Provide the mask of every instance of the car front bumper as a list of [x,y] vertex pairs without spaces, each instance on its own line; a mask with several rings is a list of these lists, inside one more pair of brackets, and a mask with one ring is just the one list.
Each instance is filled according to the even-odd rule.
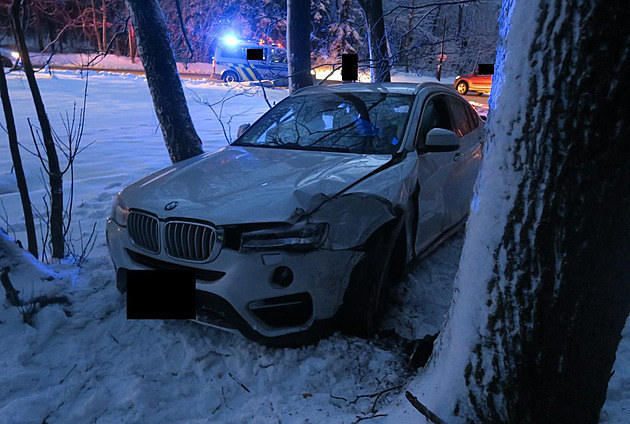
[[[282,250],[257,251],[244,253],[226,248],[211,262],[199,264],[171,258],[163,250],[156,254],[146,252],[132,244],[126,229],[110,219],[107,223],[107,242],[111,257],[116,268],[118,280],[124,279],[126,270],[193,268],[197,275],[197,321],[225,329],[237,329],[250,338],[259,335],[266,339],[284,336],[305,331],[311,328],[315,322],[327,320],[333,317],[341,305],[354,265],[364,256],[363,252],[351,250],[317,250],[306,252],[293,252]],[[289,286],[281,287],[272,281],[273,272],[279,267],[288,267],[294,276]]]

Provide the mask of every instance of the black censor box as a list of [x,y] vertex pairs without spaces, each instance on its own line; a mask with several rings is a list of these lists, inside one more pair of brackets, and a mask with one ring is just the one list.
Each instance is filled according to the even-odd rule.
[[358,54],[342,54],[342,62],[341,75],[342,81],[356,81],[358,78]]
[[494,64],[478,64],[478,74],[481,75],[493,75],[494,73]]
[[194,270],[127,270],[127,319],[194,319],[196,315],[196,278]]
[[247,60],[263,60],[263,49],[261,48],[253,48],[255,49],[248,48],[247,51]]

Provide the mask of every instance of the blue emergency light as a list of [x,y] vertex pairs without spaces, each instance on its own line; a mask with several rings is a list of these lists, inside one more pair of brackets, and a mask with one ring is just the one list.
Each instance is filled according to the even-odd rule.
[[232,47],[238,45],[239,43],[239,41],[237,37],[231,34],[224,36],[222,40],[223,40],[224,44],[225,44]]

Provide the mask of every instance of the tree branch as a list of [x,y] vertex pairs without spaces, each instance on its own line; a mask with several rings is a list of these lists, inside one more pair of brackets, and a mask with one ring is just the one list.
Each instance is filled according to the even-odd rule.
[[424,416],[431,422],[435,424],[446,424],[445,422],[432,412],[424,405],[412,394],[406,390],[405,395],[408,401]]

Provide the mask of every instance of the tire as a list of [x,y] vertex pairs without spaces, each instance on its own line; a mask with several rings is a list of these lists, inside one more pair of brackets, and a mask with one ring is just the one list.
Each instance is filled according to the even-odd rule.
[[459,81],[456,86],[456,88],[459,94],[464,95],[469,91],[469,87],[467,83],[464,81]]
[[232,82],[239,82],[240,78],[239,80],[239,75],[232,71],[227,71],[223,73],[222,77],[223,81],[227,83]]
[[8,58],[4,56],[0,56],[0,60],[3,68],[10,68],[13,66],[13,62]]
[[398,240],[392,240],[391,233],[383,231],[371,239],[366,246],[366,255],[353,269],[348,287],[344,296],[344,301],[338,314],[339,327],[344,333],[365,338],[373,337],[382,315],[390,287],[401,274],[396,270],[392,270],[393,255],[399,245]]

